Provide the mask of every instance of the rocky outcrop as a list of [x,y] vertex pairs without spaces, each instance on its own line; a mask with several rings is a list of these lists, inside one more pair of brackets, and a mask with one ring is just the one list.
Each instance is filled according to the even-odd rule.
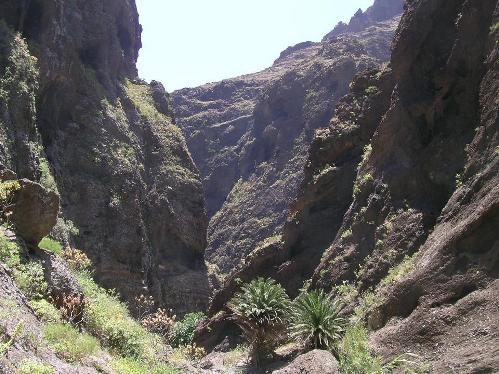
[[[34,362],[43,363],[49,367],[56,373],[60,374],[71,373],[80,373],[97,374],[99,371],[93,367],[93,363],[79,364],[71,365],[64,360],[56,356],[55,352],[44,345],[37,343],[37,339],[43,336],[43,325],[33,312],[28,303],[25,297],[12,280],[10,271],[0,262],[0,308],[2,312],[0,315],[0,320],[1,338],[8,340],[14,336],[15,338],[11,345],[0,355],[0,372],[7,374],[13,374],[19,372],[16,368],[27,362]],[[108,367],[106,372],[110,373],[114,372]],[[17,335],[15,332],[17,328]]]
[[329,33],[323,38],[323,41],[331,40],[342,34],[361,31],[366,29],[374,24],[374,23],[383,21],[389,19],[402,13],[405,1],[396,0],[375,0],[373,6],[369,7],[364,13],[361,9],[357,11],[348,24],[341,22]]
[[281,369],[273,371],[274,374],[322,374],[326,373],[331,374],[340,374],[338,362],[331,352],[320,350],[314,350],[299,356],[288,365]]
[[390,69],[358,77],[352,85],[351,93],[343,99],[329,128],[318,132],[312,144],[300,196],[293,205],[282,237],[248,257],[245,264],[214,297],[211,313],[216,314],[237,288],[236,278],[246,279],[254,276],[273,274],[291,290],[297,286],[290,284],[300,271],[313,268],[308,259],[315,258],[319,261],[313,272],[311,287],[333,291],[351,305],[359,302],[366,311],[366,321],[372,330],[371,341],[377,352],[388,358],[404,352],[417,353],[431,368],[431,372],[497,372],[497,316],[499,239],[496,228],[499,221],[498,108],[498,38],[499,6],[496,0],[482,1],[428,1],[409,2],[396,35]]
[[15,226],[17,233],[25,240],[28,245],[35,246],[39,243],[42,238],[49,234],[56,222],[59,211],[59,196],[54,192],[46,189],[39,184],[26,179],[19,180],[20,189],[16,193],[11,209],[12,215],[12,222]]
[[289,205],[296,195],[307,157],[307,150],[316,129],[327,124],[339,99],[345,94],[354,75],[361,71],[374,67],[388,58],[389,49],[398,18],[390,16],[354,33],[345,33],[340,37],[320,43],[303,43],[285,50],[272,67],[261,72],[199,87],[173,92],[176,115],[202,177],[210,222],[208,232],[207,260],[223,275],[239,266],[243,258],[258,246],[264,239],[280,232],[286,220]]
[[[177,314],[205,308],[208,297],[207,275],[203,260],[207,222],[198,172],[187,150],[184,139],[174,122],[169,96],[158,82],[147,84],[138,80],[135,64],[141,44],[137,10],[134,1],[84,1],[27,1],[1,1],[0,6],[1,18],[6,22],[10,42],[0,43],[4,51],[14,51],[5,59],[2,53],[2,102],[0,162],[13,169],[20,176],[51,185],[60,195],[62,216],[76,225],[80,233],[72,237],[73,244],[87,253],[95,266],[95,276],[106,287],[116,288],[124,298],[131,300],[140,293],[152,294],[158,305],[175,309]],[[12,96],[6,89],[16,82],[21,85],[23,97]],[[27,81],[19,83],[16,76]]]

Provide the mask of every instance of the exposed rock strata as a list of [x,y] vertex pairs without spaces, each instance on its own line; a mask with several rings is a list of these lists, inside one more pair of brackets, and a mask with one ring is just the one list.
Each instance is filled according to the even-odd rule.
[[[303,43],[285,50],[272,67],[261,72],[199,87],[173,92],[175,109],[179,124],[185,133],[189,147],[202,176],[210,221],[206,257],[224,275],[239,265],[242,259],[266,238],[279,233],[285,222],[289,205],[297,193],[307,156],[307,149],[313,137],[314,130],[325,125],[332,116],[336,103],[345,94],[354,75],[361,71],[371,68],[388,59],[391,39],[399,19],[392,14],[387,17],[365,22],[365,26],[320,43]],[[401,8],[402,1],[391,0],[395,7]],[[385,2],[377,1],[374,8]]]
[[[187,150],[183,136],[175,125],[168,95],[159,83],[146,84],[138,80],[135,64],[141,44],[137,10],[134,1],[111,0],[71,1],[52,0],[48,1],[1,1],[0,12],[10,30],[3,26],[1,38],[2,97],[0,162],[13,169],[19,176],[42,182],[49,181],[60,194],[63,218],[73,221],[80,233],[71,240],[90,256],[95,266],[96,277],[105,286],[115,288],[128,300],[141,293],[151,293],[159,305],[175,309],[179,314],[206,306],[208,295],[206,271],[203,260],[207,223],[201,186],[197,170]],[[29,52],[20,36],[14,32],[19,32],[29,43]],[[22,90],[16,90],[16,81]]]
[[[388,358],[403,352],[414,352],[432,366],[431,372],[494,372],[499,370],[497,358],[498,274],[499,175],[498,68],[499,5],[496,0],[476,1],[442,1],[422,0],[409,3],[397,32],[391,62],[393,89],[391,95],[379,90],[387,109],[368,120],[366,107],[355,110],[365,99],[355,100],[355,83],[350,95],[345,98],[329,128],[318,133],[310,150],[310,167],[306,172],[302,191],[288,219],[283,238],[254,253],[235,277],[265,275],[281,271],[292,265],[288,243],[295,243],[294,253],[314,254],[321,246],[324,252],[312,279],[312,286],[336,291],[335,286],[342,284],[351,285],[352,292],[347,299],[352,303],[365,292],[373,291],[375,303],[367,306],[367,321],[374,332],[370,338],[377,351]],[[366,138],[354,144],[348,130],[367,121],[374,135],[360,158],[360,149]],[[232,276],[212,302],[211,314],[216,314],[236,288]],[[335,208],[334,196],[343,189],[352,193],[344,216],[327,215]],[[330,179],[349,162],[342,162],[342,156],[350,155],[353,168],[341,181]],[[316,229],[325,239],[320,245],[308,247],[314,240],[303,235]],[[294,270],[281,280],[287,285],[298,269]],[[324,220],[314,221],[314,217],[321,217],[321,205],[324,210]],[[344,115],[352,108],[352,120]],[[319,226],[329,221],[329,229]],[[364,96],[376,91],[370,88]]]

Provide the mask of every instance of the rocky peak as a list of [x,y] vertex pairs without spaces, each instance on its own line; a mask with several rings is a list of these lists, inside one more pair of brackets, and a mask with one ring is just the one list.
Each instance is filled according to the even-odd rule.
[[323,38],[323,42],[334,38],[342,34],[362,31],[378,22],[386,21],[402,13],[405,0],[375,0],[373,5],[368,8],[364,12],[359,8],[348,24],[341,22],[329,33]]

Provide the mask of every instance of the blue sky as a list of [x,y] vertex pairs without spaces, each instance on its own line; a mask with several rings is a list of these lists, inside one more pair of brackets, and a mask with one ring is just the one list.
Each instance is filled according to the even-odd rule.
[[148,81],[152,79],[161,81],[169,92],[185,87],[193,87],[203,84],[261,70],[271,65],[281,51],[291,45],[308,40],[318,41],[340,21],[348,21],[358,8],[366,9],[374,0],[137,0],[141,23],[144,29],[142,37],[143,46],[140,52],[138,64],[140,76]]

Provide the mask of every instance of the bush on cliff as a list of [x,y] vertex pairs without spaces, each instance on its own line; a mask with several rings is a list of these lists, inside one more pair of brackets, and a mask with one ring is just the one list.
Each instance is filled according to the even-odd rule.
[[193,339],[195,330],[199,323],[205,318],[205,314],[201,312],[188,313],[181,321],[176,321],[171,330],[169,340],[170,344],[174,347],[184,346],[192,344]]
[[242,286],[241,292],[237,293],[229,303],[229,307],[233,313],[233,318],[243,331],[251,347],[250,355],[255,365],[260,366],[273,352],[286,330],[286,323],[290,308],[290,304],[289,299],[284,289],[275,281],[271,279],[258,278]]
[[342,306],[337,300],[333,300],[332,297],[321,290],[317,291],[305,292],[298,296],[293,303],[291,330],[291,336],[297,339],[309,348],[318,349],[330,350],[334,349],[336,343],[341,337],[344,330],[346,320],[340,314],[342,310]]

